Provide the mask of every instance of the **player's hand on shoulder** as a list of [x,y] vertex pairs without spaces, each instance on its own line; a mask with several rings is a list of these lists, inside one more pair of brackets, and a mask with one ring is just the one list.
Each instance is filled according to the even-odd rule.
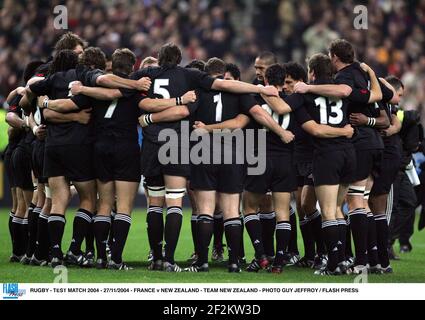
[[150,78],[146,77],[144,77],[140,79],[136,82],[138,83],[137,88],[140,91],[149,91],[150,87],[152,83]]
[[195,91],[188,91],[190,92],[186,92],[182,97],[182,104],[185,105],[189,103],[194,103],[197,99],[197,97]]
[[309,85],[303,82],[298,82],[294,87],[294,92],[296,93],[305,94],[309,92]]
[[285,144],[289,144],[290,143],[295,139],[295,135],[290,131],[286,130],[284,130],[281,136],[281,139]]
[[83,86],[81,82],[79,81],[73,81],[71,85],[71,92],[73,96],[80,94],[81,94],[81,91]]
[[353,137],[354,133],[354,128],[349,124],[347,124],[344,128],[344,129],[346,132],[346,138],[351,139]]

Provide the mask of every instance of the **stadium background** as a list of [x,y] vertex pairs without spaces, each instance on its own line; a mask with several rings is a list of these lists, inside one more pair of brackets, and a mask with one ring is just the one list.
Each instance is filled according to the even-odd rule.
[[[217,56],[241,66],[243,80],[252,81],[256,75],[252,64],[259,51],[270,50],[276,52],[282,62],[292,60],[303,62],[312,52],[326,51],[328,42],[339,37],[344,37],[354,43],[360,60],[366,60],[381,77],[390,73],[402,78],[407,88],[407,94],[403,102],[405,109],[418,109],[425,115],[420,101],[425,101],[425,0],[403,1],[396,0],[350,1],[316,0],[312,1],[278,0],[191,0],[185,1],[163,0],[115,1],[110,0],[64,1],[32,1],[0,0],[0,105],[0,153],[7,142],[7,126],[4,121],[5,108],[4,99],[11,90],[21,84],[21,78],[25,65],[33,59],[46,59],[52,52],[52,47],[64,30],[53,29],[53,7],[62,4],[68,8],[69,30],[77,33],[87,40],[91,46],[100,46],[108,56],[118,47],[128,47],[136,53],[139,63],[146,56],[155,55],[162,44],[171,41],[183,47],[184,64],[195,58],[202,59]],[[162,273],[147,273],[145,261],[148,251],[145,228],[144,197],[140,195],[136,202],[137,209],[125,254],[133,265],[140,267],[131,274],[113,275],[109,273],[99,273],[94,270],[74,270],[70,275],[70,282],[171,282],[176,280],[170,275]],[[368,280],[372,282],[425,282],[424,259],[424,232],[415,235],[414,246],[419,249],[395,265],[397,273],[389,278],[373,276]],[[0,273],[4,282],[52,282],[55,276],[49,269],[35,269],[17,265],[12,268],[7,262],[9,250],[0,250]],[[0,226],[5,226],[10,198],[1,160],[0,163]],[[213,277],[189,274],[181,275],[179,282],[235,282],[234,278],[215,268]],[[290,269],[277,281],[292,282],[326,282],[328,279],[314,277],[309,270],[298,270]],[[190,212],[186,209],[180,249],[176,252],[178,261],[185,261],[192,247],[188,223]],[[368,5],[368,30],[357,30],[353,29],[354,7],[361,4]],[[253,275],[245,273],[238,278],[238,282],[276,282],[276,278],[263,274]],[[0,247],[7,248],[11,245],[2,227],[0,237]],[[68,223],[64,243],[69,243],[72,223]],[[344,282],[353,281],[348,276],[333,281]],[[248,258],[253,254],[250,245],[246,245]]]
[[[425,111],[421,103],[425,100],[425,0],[402,1],[392,0],[351,1],[319,0],[308,1],[280,0],[143,0],[135,1],[111,0],[59,1],[31,0],[27,1],[5,0],[0,2],[0,104],[5,108],[4,100],[8,93],[21,84],[21,78],[25,65],[33,59],[48,58],[55,42],[64,31],[53,28],[53,8],[57,5],[65,5],[68,10],[68,28],[88,41],[90,46],[99,46],[109,57],[116,48],[127,47],[136,53],[139,63],[144,57],[156,54],[160,46],[166,42],[173,42],[183,47],[183,64],[195,58],[204,60],[214,56],[221,57],[230,62],[235,62],[241,67],[243,80],[252,81],[255,76],[253,62],[258,53],[265,50],[276,52],[282,62],[293,60],[302,62],[312,53],[326,51],[328,43],[335,38],[344,37],[355,45],[359,59],[367,61],[381,77],[390,73],[402,78],[407,88],[407,94],[402,104],[405,109],[419,109],[425,120]],[[364,4],[368,9],[368,30],[355,30],[353,26],[355,6]],[[0,176],[0,207],[8,205],[7,184],[1,167]],[[0,150],[5,147],[6,127],[2,120]],[[143,205],[142,197],[136,204]],[[1,110],[0,118],[4,117],[4,110]]]

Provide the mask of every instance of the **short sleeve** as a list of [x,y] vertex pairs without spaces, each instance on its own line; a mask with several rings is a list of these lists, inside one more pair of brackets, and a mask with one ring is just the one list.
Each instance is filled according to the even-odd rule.
[[80,95],[73,96],[71,99],[77,106],[80,109],[87,109],[92,107],[93,105],[93,99],[87,96],[79,94]]
[[22,95],[16,94],[12,99],[9,104],[9,108],[8,108],[7,112],[11,112],[16,114],[20,116],[21,116],[21,108],[19,107],[19,103],[22,97]]
[[305,102],[304,96],[301,94],[296,93],[285,97],[283,100],[288,104],[292,111],[296,111],[297,110],[303,106]]
[[188,79],[190,89],[194,89],[201,88],[207,90],[211,90],[213,84],[215,80],[215,79],[210,76],[206,73],[195,69],[183,69]]
[[250,110],[255,106],[259,104],[257,102],[255,99],[252,95],[248,94],[242,94],[244,95],[240,95],[240,101],[239,99],[240,105],[240,109],[242,114],[248,115],[250,114]]
[[48,95],[50,94],[52,79],[53,76],[49,76],[49,77],[34,83],[29,86],[30,89],[35,95],[40,96]]
[[77,74],[78,79],[83,83],[83,85],[91,87],[95,87],[96,86],[96,82],[98,77],[105,74],[104,71],[97,69],[86,69],[82,72]]

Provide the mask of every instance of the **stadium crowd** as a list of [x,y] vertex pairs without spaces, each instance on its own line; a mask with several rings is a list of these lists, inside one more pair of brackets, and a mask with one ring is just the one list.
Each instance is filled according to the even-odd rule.
[[[3,41],[15,48],[5,46],[0,56],[6,59],[1,66],[9,75],[3,88],[8,103],[9,145],[3,157],[14,201],[8,222],[13,247],[10,261],[36,265],[65,265],[129,270],[122,257],[131,222],[134,201],[142,173],[148,198],[147,219],[151,270],[181,272],[174,258],[183,218],[182,199],[188,192],[192,203],[193,262],[185,272],[208,272],[209,243],[214,235],[213,260],[223,259],[223,233],[226,238],[229,256],[228,272],[239,272],[246,262],[242,238],[245,227],[255,251],[255,258],[245,267],[249,273],[265,269],[278,274],[288,265],[315,269],[318,275],[358,274],[366,271],[378,274],[394,273],[389,260],[397,258],[391,246],[399,239],[402,252],[410,252],[416,205],[424,200],[415,196],[414,185],[419,185],[411,154],[422,150],[423,128],[419,126],[425,61],[421,54],[424,31],[419,27],[421,15],[409,15],[411,9],[425,9],[425,1],[403,7],[402,2],[373,2],[370,7],[369,27],[366,37],[339,19],[335,24],[333,17],[347,14],[354,7],[347,2],[321,1],[311,7],[306,1],[296,7],[291,1],[237,2],[185,2],[163,1],[132,4],[117,2],[108,6],[99,1],[71,2],[67,4],[69,28],[77,33],[50,32],[54,17],[48,13],[53,7],[40,1],[40,11],[32,1],[21,7],[6,1],[2,14]],[[264,173],[250,174],[252,163],[196,163],[183,126],[190,125],[194,131],[213,134],[218,129],[250,129],[265,139],[245,149],[265,160]],[[62,241],[70,197],[70,182],[75,186],[80,202],[73,224],[73,236],[69,249],[64,256]],[[160,138],[164,128],[172,129],[181,145],[176,148],[177,162],[163,163],[160,158],[166,143]],[[305,255],[302,259],[297,243],[298,223],[302,234]],[[137,138],[138,124],[143,128],[144,139],[141,151]],[[21,29],[12,23],[14,17],[21,19]],[[296,209],[291,207],[291,195],[296,198]],[[185,163],[183,154],[190,154],[190,163]],[[84,253],[81,246],[84,240],[88,246]],[[242,83],[238,64],[244,70]],[[296,11],[300,19],[291,21]]]
[[295,61],[302,62],[313,53],[326,51],[327,43],[339,37],[345,38],[353,43],[361,60],[369,61],[379,76],[392,74],[402,79],[406,86],[405,108],[410,109],[419,109],[423,114],[421,102],[425,99],[425,1],[380,0],[360,1],[368,7],[368,30],[354,30],[352,23],[354,17],[353,8],[358,2],[347,0],[342,1],[328,0],[313,1],[275,0],[256,1],[252,0],[211,0],[173,0],[105,1],[99,0],[69,1],[4,0],[0,15],[0,104],[9,92],[17,87],[25,66],[31,59],[48,57],[62,30],[53,29],[53,7],[64,3],[68,9],[69,21],[69,30],[78,33],[93,46],[99,46],[109,57],[116,48],[127,47],[134,51],[140,63],[143,58],[157,53],[161,44],[168,42],[176,43],[183,48],[183,63],[196,59],[204,60],[208,57],[220,57],[229,62],[235,62],[242,68],[242,79],[248,81],[254,78],[252,63],[260,51],[269,50],[277,53],[281,61]]

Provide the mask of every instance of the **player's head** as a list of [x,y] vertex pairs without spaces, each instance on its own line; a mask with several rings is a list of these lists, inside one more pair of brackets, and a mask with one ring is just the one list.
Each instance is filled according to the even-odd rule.
[[122,48],[124,49],[119,49],[115,50],[112,56],[112,70],[114,74],[123,73],[121,74],[129,75],[133,70],[134,66],[136,62],[136,57],[134,53],[129,49],[127,48]]
[[105,70],[106,66],[106,57],[102,50],[100,48],[96,47],[89,47],[81,54],[80,58],[79,63],[85,66],[95,69]]
[[226,68],[225,77],[224,75],[225,80],[238,80],[238,82],[241,78],[241,72],[239,68],[236,64],[228,63],[227,65],[226,63]]
[[149,56],[144,59],[143,60],[140,65],[140,68],[138,69],[142,69],[150,67],[158,66],[158,59],[154,58],[156,57]]
[[337,39],[332,42],[329,48],[329,57],[331,58],[332,64],[335,70],[339,70],[342,66],[341,65],[353,64],[355,57],[355,53],[353,45],[345,39]]
[[384,79],[395,89],[399,97],[401,98],[405,95],[404,94],[405,87],[403,83],[400,79],[396,77],[391,75]]
[[84,49],[87,45],[87,43],[80,37],[76,34],[71,32],[66,32],[68,33],[63,34],[57,42],[55,46],[55,51],[58,52],[62,50],[68,49],[73,51],[79,55],[84,51]]
[[286,72],[284,66],[280,64],[273,64],[266,69],[265,74],[265,84],[279,88],[283,88],[285,81],[286,76]]
[[26,65],[23,75],[23,77],[24,83],[27,83],[36,73],[40,66],[44,64],[44,62],[39,60],[35,60],[30,62]]
[[283,88],[286,94],[290,94],[294,93],[294,87],[296,83],[301,82],[306,82],[307,80],[307,73],[303,66],[300,64],[296,62],[289,62],[284,64],[285,70],[286,70],[286,74],[285,83]]
[[59,72],[70,70],[75,68],[78,62],[78,55],[74,51],[66,49],[67,50],[62,50],[56,53],[56,54],[50,66],[49,73],[52,74]]
[[180,64],[182,60],[182,53],[179,47],[176,45],[172,43],[168,43],[168,44],[163,45],[160,49],[158,56],[158,60],[159,66],[169,65],[172,66],[176,66]]
[[205,72],[207,72],[210,76],[215,77],[224,77],[224,76],[226,69],[226,63],[222,60],[218,58],[215,57],[208,60],[205,66]]
[[309,82],[312,82],[318,79],[331,79],[332,77],[332,65],[330,57],[324,54],[320,53],[316,54],[314,54],[308,61],[308,74]]
[[254,67],[255,67],[256,72],[257,80],[262,81],[264,81],[265,72],[268,67],[272,65],[277,63],[277,59],[276,55],[271,52],[263,52],[256,58]]
[[200,71],[205,71],[205,67],[206,63],[204,61],[197,59],[195,59],[191,61],[185,68],[189,68],[198,69]]

